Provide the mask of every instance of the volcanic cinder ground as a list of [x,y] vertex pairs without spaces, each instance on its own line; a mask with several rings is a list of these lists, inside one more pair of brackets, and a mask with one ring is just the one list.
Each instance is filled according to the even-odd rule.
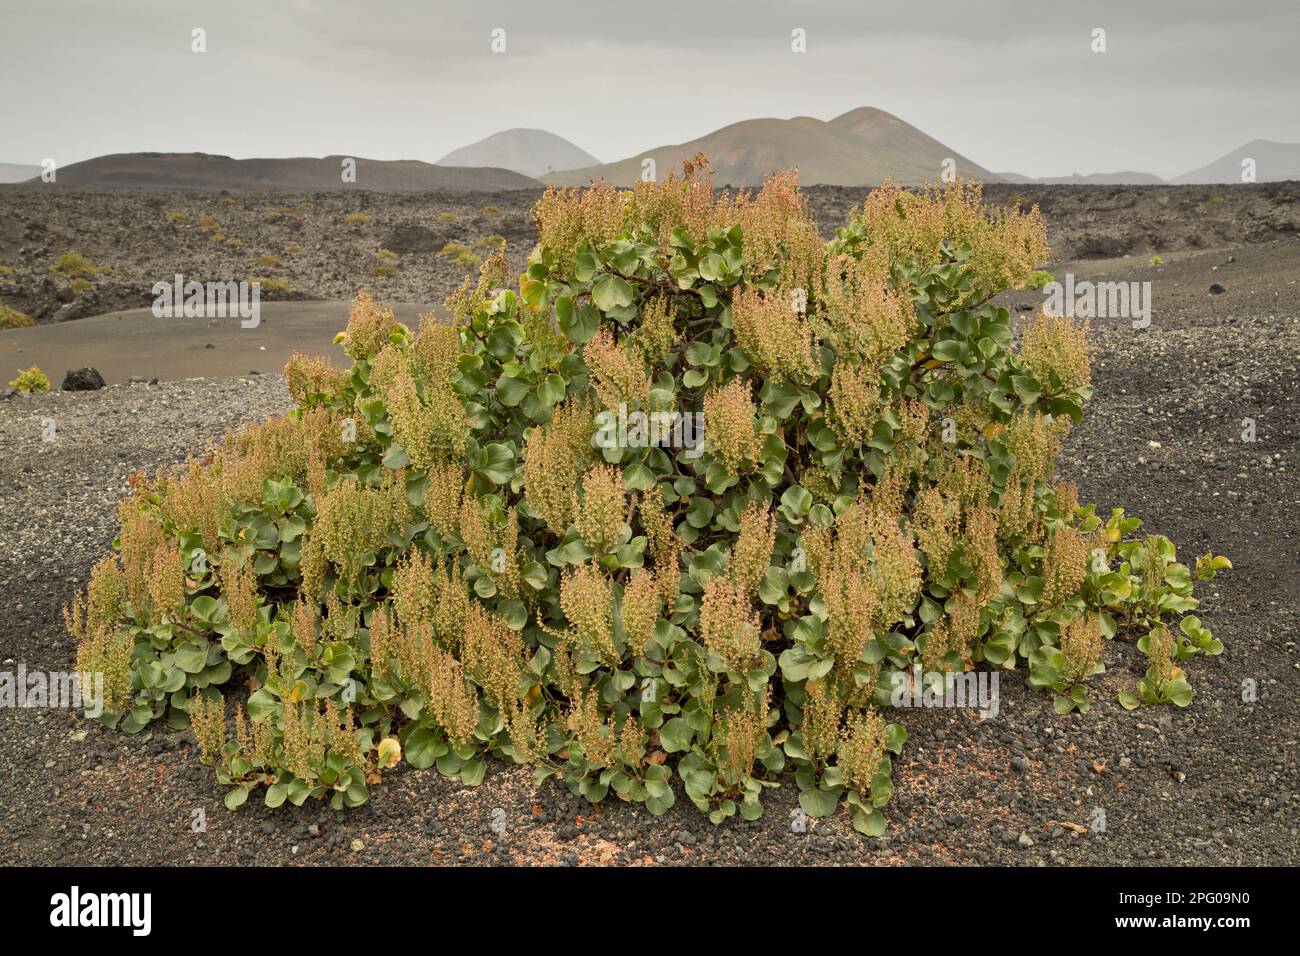
[[[1143,658],[1129,642],[1109,642],[1089,714],[1055,717],[1049,696],[1026,689],[1023,670],[1001,674],[1001,706],[995,719],[955,710],[911,710],[902,719],[911,737],[895,768],[889,832],[877,841],[856,835],[843,815],[797,828],[793,781],[766,796],[763,819],[714,827],[683,798],[663,819],[614,800],[595,808],[552,783],[534,786],[527,771],[495,762],[479,789],[405,766],[387,773],[364,807],[339,814],[317,806],[225,810],[210,770],[198,764],[191,734],[155,728],[133,738],[52,709],[0,709],[0,862],[11,863],[920,864],[1297,864],[1300,860],[1298,823],[1300,496],[1295,475],[1300,431],[1300,184],[1243,187],[998,187],[987,192],[996,202],[1040,202],[1049,220],[1058,277],[1152,283],[1151,325],[1137,330],[1125,319],[1093,322],[1095,396],[1066,446],[1059,472],[1104,514],[1121,506],[1176,542],[1185,561],[1211,549],[1232,558],[1236,570],[1203,586],[1202,619],[1226,645],[1222,656],[1189,662],[1193,705],[1125,712],[1114,700],[1142,674]],[[0,332],[0,381],[38,360],[57,386],[65,369],[94,364],[112,384],[101,392],[49,394],[0,400],[0,666],[59,671],[73,667],[74,649],[58,615],[116,532],[115,506],[132,472],[182,461],[231,428],[290,407],[278,370],[291,350],[328,351],[354,291],[366,287],[412,317],[437,306],[466,270],[435,254],[446,244],[504,235],[512,268],[519,269],[532,243],[531,192],[467,196],[348,194],[218,196],[210,193],[42,192],[26,187],[0,189],[0,300],[37,317],[39,328]],[[266,321],[256,331],[183,324],[142,313],[152,284],[178,271],[205,280],[265,275],[269,269],[290,291],[263,304]],[[113,267],[76,294],[48,267],[69,249]],[[813,188],[811,206],[828,235],[864,191]],[[1040,293],[1012,293],[1000,301],[1023,316],[1043,302]],[[396,276],[371,275],[380,248],[398,253]],[[217,220],[222,240],[197,222],[207,214]],[[369,215],[364,225],[343,222],[355,210]],[[254,266],[262,255],[277,255],[279,266]],[[132,374],[161,383],[124,385]]]

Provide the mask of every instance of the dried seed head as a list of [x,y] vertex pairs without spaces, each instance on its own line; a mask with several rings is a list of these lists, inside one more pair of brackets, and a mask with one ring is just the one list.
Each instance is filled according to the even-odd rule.
[[733,328],[737,342],[754,361],[774,381],[804,384],[815,378],[816,370],[812,356],[813,334],[806,316],[792,308],[792,290],[779,288],[765,294],[757,290],[739,290],[733,297]]
[[623,475],[616,467],[599,463],[586,472],[581,482],[581,495],[574,493],[574,507],[579,534],[596,555],[602,555],[610,552],[617,546],[621,538],[626,515],[626,505]]
[[1041,311],[1025,330],[1020,355],[1046,389],[1050,386],[1051,374],[1056,373],[1065,389],[1073,390],[1091,383],[1091,365],[1087,342],[1088,320],[1084,319],[1077,325],[1069,316],[1054,316]]
[[640,353],[629,349],[629,342],[617,343],[608,327],[601,327],[585,345],[583,356],[590,375],[592,385],[606,409],[617,410],[623,404],[630,409],[644,406],[648,400],[651,382]]
[[563,613],[575,630],[579,645],[608,666],[615,667],[620,663],[621,657],[614,643],[613,628],[613,606],[612,593],[608,581],[595,565],[587,563],[566,574],[561,582],[560,602]]
[[226,741],[225,716],[225,700],[218,692],[213,699],[209,699],[201,692],[196,692],[190,701],[190,723],[199,748],[202,762],[211,766],[216,758],[224,758],[224,749]]
[[869,793],[872,781],[883,761],[887,740],[886,723],[873,708],[849,715],[845,722],[837,752],[837,764],[841,769],[845,785],[866,797]]
[[704,398],[704,417],[707,448],[724,467],[731,471],[746,470],[758,460],[761,448],[761,442],[756,425],[757,410],[750,396],[750,387],[738,378],[733,378],[726,384],[707,393]]
[[1064,662],[1062,675],[1068,683],[1075,684],[1081,683],[1092,674],[1101,655],[1102,640],[1099,617],[1094,614],[1085,614],[1073,619],[1061,629],[1061,650]]
[[390,333],[396,325],[392,310],[373,300],[369,294],[363,291],[357,295],[350,308],[343,348],[354,361],[364,360],[376,354],[388,344]]
[[855,366],[839,361],[833,367],[828,399],[826,420],[844,448],[856,448],[871,438],[880,410],[880,389],[878,373],[864,366]]
[[627,635],[629,648],[635,653],[640,654],[652,637],[654,629],[664,605],[663,589],[654,573],[643,568],[635,570],[624,590],[621,605],[621,615]]
[[577,516],[572,493],[584,472],[595,458],[591,442],[595,429],[595,407],[583,398],[571,398],[556,408],[550,422],[531,430],[525,442],[523,470],[525,496],[529,509],[544,520],[551,531],[561,536]]
[[769,566],[776,540],[776,520],[766,502],[751,502],[740,517],[740,528],[732,553],[729,569],[732,579],[750,595],[756,592]]
[[571,702],[567,726],[575,734],[583,756],[588,763],[601,768],[611,768],[617,766],[616,737],[613,727],[602,719],[599,702],[599,695],[593,691],[582,693]]
[[700,607],[699,633],[705,646],[725,662],[731,671],[746,672],[756,663],[761,649],[759,617],[746,591],[735,581],[720,575],[713,575],[705,584]]
[[1060,604],[1074,595],[1082,585],[1086,574],[1090,540],[1077,530],[1063,523],[1056,523],[1048,534],[1046,553],[1043,560],[1044,589],[1041,598],[1043,605],[1048,607]]

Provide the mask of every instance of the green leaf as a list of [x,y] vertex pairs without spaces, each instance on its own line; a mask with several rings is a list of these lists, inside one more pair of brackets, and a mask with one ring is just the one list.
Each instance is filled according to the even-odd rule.
[[826,817],[832,815],[838,806],[843,792],[842,786],[829,789],[811,788],[803,790],[799,796],[799,802],[801,807],[809,816],[817,818]]
[[694,733],[688,722],[684,718],[675,717],[665,723],[660,730],[660,744],[667,753],[675,753],[685,751],[690,748]]
[[633,290],[629,283],[620,277],[607,274],[596,281],[592,291],[592,299],[597,308],[604,312],[630,305],[634,300]]

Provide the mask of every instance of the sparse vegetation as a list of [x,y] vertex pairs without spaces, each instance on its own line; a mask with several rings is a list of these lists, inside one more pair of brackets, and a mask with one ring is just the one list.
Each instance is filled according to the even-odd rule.
[[283,250],[285,254],[292,255],[300,253],[302,251],[300,246],[291,243],[285,246]]
[[458,265],[477,266],[483,261],[471,249],[467,244],[459,242],[447,242],[437,254],[440,257],[447,258]]
[[369,216],[361,212],[354,212],[348,214],[345,218],[345,224],[350,225],[366,225],[369,221]]
[[29,394],[48,391],[50,387],[49,380],[39,367],[34,365],[28,369],[20,371],[15,379],[9,381],[9,387],[22,394]]
[[55,264],[51,266],[51,272],[70,278],[81,276],[91,276],[113,271],[111,266],[95,266],[90,259],[79,253],[70,251],[62,254]]
[[73,280],[68,286],[74,294],[80,294],[89,291],[94,288],[94,284],[90,280],[80,277]]
[[285,294],[291,290],[287,279],[268,277],[255,277],[248,280],[251,283],[259,283],[262,294],[270,292]]
[[495,252],[502,251],[506,248],[507,242],[503,236],[495,234],[482,237],[473,244],[475,249],[489,254]]
[[272,254],[263,254],[253,263],[257,266],[279,266],[283,263],[279,257]]
[[35,326],[35,322],[32,317],[5,304],[0,301],[0,329],[8,329]]
[[186,213],[182,211],[169,211],[167,215],[168,220],[174,223],[182,223],[187,221],[188,217]]
[[439,222],[455,222],[459,220],[459,216],[453,212],[447,211],[439,214],[437,218]]
[[389,250],[381,247],[375,254],[375,258],[382,260],[393,260],[398,259],[398,254]]
[[[526,765],[595,803],[614,795],[661,815],[676,801],[673,778],[710,821],[761,816],[769,788],[794,785],[805,813],[824,818],[843,808],[860,832],[880,835],[906,733],[889,708],[899,687],[942,697],[945,683],[977,669],[1024,667],[1060,713],[1083,709],[1107,640],[1121,633],[1141,641],[1151,664],[1133,700],[1186,706],[1191,693],[1178,662],[1223,650],[1194,615],[1193,584],[1231,566],[1222,556],[1180,564],[1172,544],[1117,508],[1105,520],[1053,471],[1061,443],[1093,391],[1085,324],[1040,314],[1013,350],[1010,312],[986,303],[999,291],[1027,288],[1047,248],[1038,210],[989,216],[978,188],[956,183],[919,193],[880,188],[823,244],[791,173],[773,177],[758,194],[715,199],[706,166],[699,160],[659,183],[547,192],[536,206],[540,242],[517,283],[497,253],[447,301],[452,325],[426,317],[414,331],[362,293],[340,338],[352,371],[296,355],[285,369],[295,411],[230,437],[207,457],[137,484],[122,505],[118,550],[95,566],[87,591],[66,612],[81,670],[105,673],[105,723],[135,733],[157,720],[190,726],[232,809],[258,793],[270,807],[316,799],[354,807],[398,760],[478,785],[491,757]],[[633,440],[628,415],[663,413]],[[440,255],[474,254],[451,242]]]
[[398,268],[396,264],[392,262],[384,261],[376,263],[371,270],[372,276],[380,278],[390,278],[395,277],[398,273]]
[[1149,260],[1149,265],[1156,267],[1164,264],[1163,258],[1158,254],[1156,255],[1152,255]]

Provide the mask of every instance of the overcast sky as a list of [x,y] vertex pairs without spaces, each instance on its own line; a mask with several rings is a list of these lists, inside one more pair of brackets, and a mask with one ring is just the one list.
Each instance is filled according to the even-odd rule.
[[[608,162],[661,144],[687,141],[728,123],[758,116],[833,116],[864,104],[890,111],[989,169],[1041,176],[1127,169],[1172,176],[1196,168],[1256,138],[1300,142],[1300,0],[988,0],[783,0],[604,0],[220,0],[0,0],[0,161],[36,164],[48,156],[62,165],[109,152],[200,151],[242,157],[344,155],[431,160],[498,130],[519,126],[548,128]],[[206,30],[207,53],[191,53],[191,30]],[[806,30],[807,53],[791,52],[793,29]],[[1091,52],[1093,28],[1106,30],[1106,53]],[[491,52],[493,28],[505,29],[506,52]]]

